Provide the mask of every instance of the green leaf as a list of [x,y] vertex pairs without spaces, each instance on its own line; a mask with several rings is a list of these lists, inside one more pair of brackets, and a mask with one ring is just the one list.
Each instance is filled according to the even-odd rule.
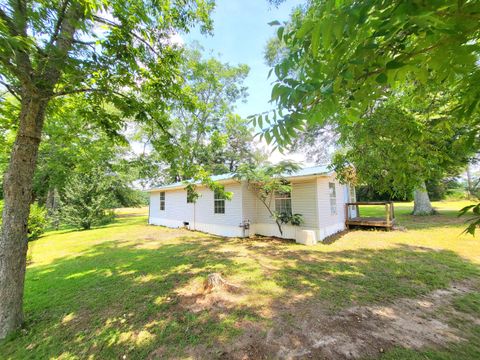
[[375,78],[377,79],[375,79],[377,83],[383,84],[387,83],[388,79],[387,75],[385,73],[381,73]]
[[265,139],[268,145],[269,144],[272,142],[272,135],[269,131],[265,131],[267,132],[264,132],[265,136]]
[[312,53],[315,57],[318,55],[319,45],[321,33],[321,28],[320,26],[316,26],[313,31],[311,39],[311,49]]
[[267,24],[270,26],[277,26],[282,24],[277,20],[275,20],[270,22]]
[[389,69],[397,69],[402,67],[406,65],[406,64],[403,63],[396,60],[392,60],[386,64],[386,68]]

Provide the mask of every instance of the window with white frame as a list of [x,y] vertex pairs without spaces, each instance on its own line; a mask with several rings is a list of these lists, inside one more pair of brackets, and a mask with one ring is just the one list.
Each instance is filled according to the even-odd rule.
[[275,211],[280,214],[287,214],[291,215],[292,213],[291,198],[291,192],[282,193],[278,192],[275,195]]
[[217,214],[224,214],[225,212],[225,198],[224,194],[220,191],[219,190],[215,190],[214,193],[214,213]]
[[329,186],[329,191],[330,205],[331,215],[333,215],[337,214],[336,194],[336,192],[335,183],[331,183],[330,181]]
[[160,192],[160,210],[163,211],[165,210],[165,192]]

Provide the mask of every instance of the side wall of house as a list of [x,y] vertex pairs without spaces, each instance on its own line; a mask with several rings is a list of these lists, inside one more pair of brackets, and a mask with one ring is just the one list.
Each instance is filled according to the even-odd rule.
[[170,227],[182,227],[184,222],[193,222],[193,211],[194,209],[193,204],[186,202],[186,191],[182,189],[170,190],[165,191],[165,210],[160,210],[160,192],[150,192],[149,224],[160,225]]
[[239,225],[243,221],[242,206],[242,185],[238,183],[234,183],[225,185],[225,190],[233,193],[232,200],[225,200],[225,214],[214,214],[214,192],[207,188],[203,188],[199,189],[200,196],[195,204],[195,223],[194,221],[195,230],[211,233],[223,236],[235,237],[244,235],[242,229]]
[[150,192],[150,199],[149,224],[160,225],[170,227],[182,227],[186,221],[190,229],[206,232],[223,236],[242,236],[243,232],[239,225],[243,219],[242,214],[242,188],[240,184],[235,183],[225,185],[225,190],[233,193],[232,200],[225,200],[225,214],[214,214],[214,192],[207,188],[198,188],[199,197],[196,203],[187,203],[186,191],[184,189],[170,190],[165,190],[165,210],[160,210],[160,192]]
[[[292,182],[292,190],[291,194],[292,208],[292,212],[302,214],[305,221],[303,225],[299,227],[288,225],[286,224],[282,226],[283,234],[284,238],[296,239],[300,230],[311,230],[318,233],[318,210],[316,205],[317,191],[317,183],[315,178],[309,180]],[[266,208],[258,199],[257,201],[257,213],[256,222],[253,231],[258,234],[268,236],[281,236],[279,229]],[[273,199],[270,208],[275,210],[275,204]]]
[[[345,229],[345,224],[344,205],[347,200],[348,192],[345,190],[346,186],[339,183],[333,175],[328,177],[321,177],[317,178],[317,194],[318,218],[320,233],[318,238],[322,240],[327,237]],[[330,194],[329,183],[335,183],[336,203],[336,212],[332,213],[330,198]]]

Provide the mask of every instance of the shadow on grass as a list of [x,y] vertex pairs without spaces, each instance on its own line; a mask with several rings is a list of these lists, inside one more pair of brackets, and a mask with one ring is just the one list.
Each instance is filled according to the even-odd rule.
[[[269,307],[273,316],[281,316],[291,310],[301,308],[303,303],[313,300],[321,300],[327,309],[333,310],[354,304],[388,302],[398,297],[412,297],[439,288],[447,287],[451,281],[480,276],[478,267],[464,260],[452,252],[405,246],[394,249],[328,252],[310,251],[303,248],[272,242],[271,246],[249,244],[221,239],[184,237],[182,243],[162,244],[153,249],[117,242],[97,245],[79,257],[60,259],[51,264],[30,268],[27,273],[25,298],[26,330],[18,336],[0,345],[0,352],[8,358],[45,358],[70,357],[87,358],[91,355],[96,358],[146,358],[150,353],[159,357],[178,356],[200,347],[211,359],[220,356],[222,347],[244,331],[238,324],[245,320],[266,324],[268,319],[261,315],[260,307]],[[175,290],[197,277],[205,278],[208,273],[220,271],[227,277],[243,273],[253,273],[259,269],[261,275],[247,291],[268,299],[261,304],[240,305],[220,311],[202,311],[195,313],[183,308]],[[235,251],[221,252],[219,246],[233,243],[248,250],[249,262],[239,262]],[[262,291],[263,282],[268,280],[285,290],[281,296]],[[277,267],[266,270],[261,265],[265,262],[275,263]],[[295,300],[295,295],[302,295],[301,301]]]

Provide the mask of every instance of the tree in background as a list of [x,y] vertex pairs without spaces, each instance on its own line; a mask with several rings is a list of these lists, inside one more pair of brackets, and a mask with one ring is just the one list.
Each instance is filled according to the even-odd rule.
[[109,222],[113,219],[113,214],[107,210],[111,207],[113,199],[113,195],[111,191],[112,179],[100,169],[94,169],[86,173],[77,173],[70,177],[66,185],[62,200],[65,204],[61,212],[66,224],[86,230],[91,228],[92,226],[105,224]]
[[[27,236],[29,241],[35,240],[39,238],[43,234],[47,228],[48,222],[46,209],[42,206],[35,202],[30,207],[30,211],[28,220],[27,231]],[[0,200],[0,221],[3,208],[3,200]]]
[[[250,69],[245,65],[232,66],[213,58],[204,58],[200,49],[195,48],[186,51],[187,57],[181,68],[182,80],[181,91],[178,97],[172,100],[168,110],[164,115],[170,124],[169,135],[162,133],[156,123],[150,122],[142,126],[143,139],[154,148],[150,157],[159,167],[163,167],[168,175],[163,182],[187,180],[194,177],[199,167],[213,174],[234,172],[240,163],[254,163],[266,158],[256,147],[253,137],[253,130],[248,121],[235,114],[235,104],[246,99],[247,90],[243,83]],[[157,106],[155,93],[147,95],[153,107]]]
[[333,163],[336,171],[340,176],[353,165],[356,171],[357,183],[370,185],[379,192],[405,198],[414,191],[414,215],[424,215],[434,213],[425,185],[427,181],[440,180],[448,176],[456,175],[462,171],[469,159],[474,153],[470,137],[465,135],[469,129],[462,122],[442,121],[439,113],[431,117],[422,117],[402,107],[396,99],[380,105],[362,120],[341,126],[339,143],[344,147],[335,154]]
[[[207,31],[211,26],[209,14],[214,4],[208,0],[190,0],[178,2],[163,1],[155,3],[140,1],[129,3],[114,0],[85,2],[68,0],[60,2],[31,1],[10,1],[2,4],[0,11],[0,82],[20,103],[20,112],[16,123],[17,131],[3,185],[4,195],[3,223],[0,243],[0,338],[17,329],[23,321],[23,291],[27,246],[27,222],[32,195],[33,177],[47,108],[54,98],[75,93],[85,93],[95,110],[90,119],[94,121],[95,113],[102,112],[106,104],[113,104],[128,117],[136,117],[140,121],[146,121],[145,108],[138,98],[136,90],[140,88],[157,88],[157,104],[175,93],[177,69],[180,53],[168,39],[177,31],[188,31],[189,27],[198,23]],[[103,123],[105,130],[116,133],[122,127],[117,116]],[[148,118],[162,121],[153,114],[149,114]]]

